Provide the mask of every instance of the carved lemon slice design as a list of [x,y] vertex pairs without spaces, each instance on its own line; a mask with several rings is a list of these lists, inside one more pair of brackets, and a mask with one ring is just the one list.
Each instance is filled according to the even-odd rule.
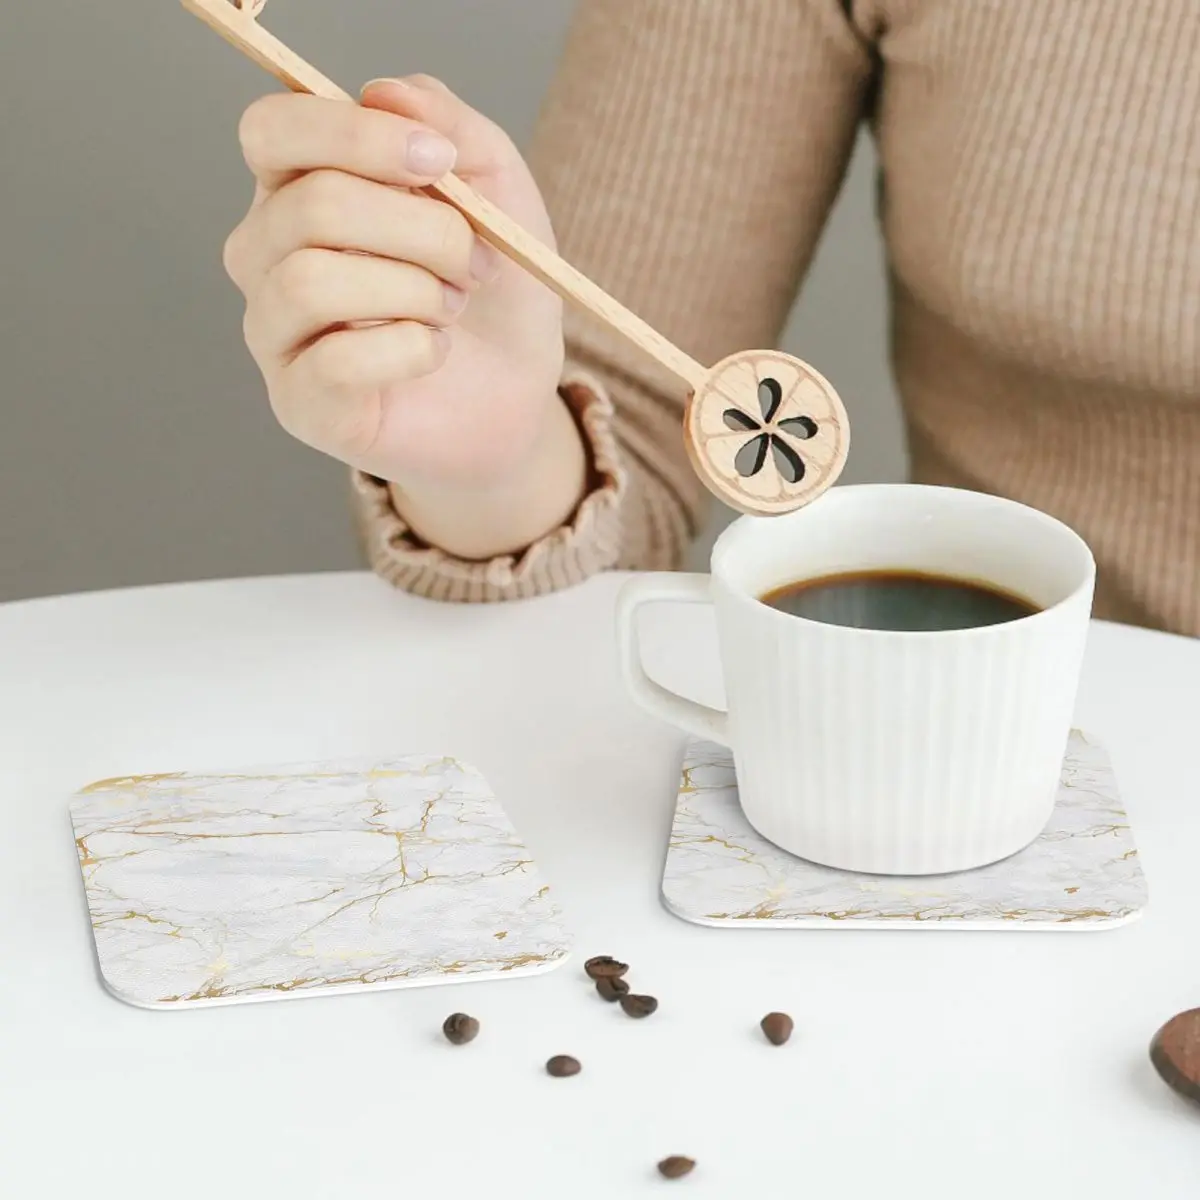
[[685,417],[685,440],[694,468],[711,491],[730,506],[744,513],[778,515],[808,504],[836,481],[845,463],[849,446],[849,424],[844,407],[833,386],[807,363],[776,351],[745,351],[719,362],[689,401]]

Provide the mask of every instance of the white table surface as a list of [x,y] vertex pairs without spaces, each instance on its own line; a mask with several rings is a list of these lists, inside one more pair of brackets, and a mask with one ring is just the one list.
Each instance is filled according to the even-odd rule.
[[[397,594],[364,574],[176,586],[0,606],[0,1194],[13,1200],[85,1194],[92,1200],[383,1196],[633,1198],[675,1188],[694,1197],[869,1197],[1195,1200],[1200,1183],[1200,1114],[1166,1090],[1147,1063],[1146,1044],[1163,1019],[1200,1003],[1200,643],[1100,624],[1093,631],[1079,708],[1079,723],[1109,744],[1149,877],[1152,907],[1138,924],[1091,934],[732,931],[696,929],[666,914],[657,893],[682,738],[636,711],[619,690],[610,617],[619,576],[525,605],[479,608],[446,607]],[[449,752],[479,766],[492,782],[561,900],[577,942],[577,959],[546,977],[175,1013],[140,1012],[111,998],[98,982],[67,810],[68,793],[97,777],[398,751]],[[650,661],[663,679],[711,701],[718,696],[710,614],[678,609],[648,614]],[[593,996],[578,964],[594,952],[624,956],[662,1007],[652,1019],[634,1023]],[[471,1047],[449,1048],[438,1026],[456,1008],[478,1015],[484,1031]],[[787,1048],[769,1048],[755,1027],[763,1012],[791,1011],[798,1031]],[[698,1158],[697,1172],[676,1184],[658,1179],[653,1164],[671,1152]],[[553,1053],[574,1053],[585,1065],[579,1078],[553,1081],[540,1066]]]

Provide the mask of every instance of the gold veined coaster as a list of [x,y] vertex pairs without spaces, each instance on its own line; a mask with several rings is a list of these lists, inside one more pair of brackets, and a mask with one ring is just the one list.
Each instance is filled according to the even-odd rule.
[[227,771],[133,777],[96,782],[73,798],[71,812],[101,974],[111,993],[137,1007],[176,1008],[518,976],[549,970],[567,958],[569,946],[558,909],[525,846],[480,773],[450,757],[412,756],[381,761],[335,761]]
[[695,924],[741,928],[1096,930],[1124,924],[1139,916],[1147,901],[1146,880],[1106,752],[1077,730],[1070,736],[1055,811],[1043,832],[1030,846],[1003,861],[970,871],[921,877],[868,875],[815,865],[774,846],[752,828],[741,810],[732,755],[725,747],[692,739],[687,747],[661,892],[668,910]]

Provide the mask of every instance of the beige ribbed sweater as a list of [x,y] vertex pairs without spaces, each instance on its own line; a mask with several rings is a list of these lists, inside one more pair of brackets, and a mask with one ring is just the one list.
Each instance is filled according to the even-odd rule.
[[[583,0],[531,154],[565,255],[702,362],[777,339],[840,185],[861,120],[870,122],[881,157],[880,217],[889,258],[893,357],[915,478],[1010,496],[1063,518],[1089,541],[1100,565],[1096,615],[1200,636],[1200,2],[1184,0]],[[584,420],[598,477],[571,524],[516,558],[462,563],[412,540],[377,482],[357,480],[357,501],[373,566],[396,585],[443,599],[503,600],[555,589],[608,567],[673,568],[707,512],[707,495],[690,470],[680,436],[683,397],[605,331],[569,312],[567,395]]]

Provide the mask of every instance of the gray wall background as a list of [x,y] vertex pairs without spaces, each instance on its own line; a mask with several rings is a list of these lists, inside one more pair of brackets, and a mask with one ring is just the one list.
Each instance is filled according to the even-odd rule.
[[[360,566],[348,512],[344,469],[293,442],[274,425],[256,371],[241,343],[239,299],[220,269],[220,246],[250,196],[234,132],[243,106],[273,83],[170,0],[5,0],[0,18],[0,600],[163,581]],[[351,90],[368,78],[420,70],[438,74],[522,141],[528,136],[575,0],[359,0],[337,5],[317,0],[273,0],[264,20],[277,34]],[[852,407],[855,443],[847,480],[896,479],[905,471],[900,426],[886,363],[882,256],[873,216],[873,158],[864,138],[784,345],[819,362]]]

